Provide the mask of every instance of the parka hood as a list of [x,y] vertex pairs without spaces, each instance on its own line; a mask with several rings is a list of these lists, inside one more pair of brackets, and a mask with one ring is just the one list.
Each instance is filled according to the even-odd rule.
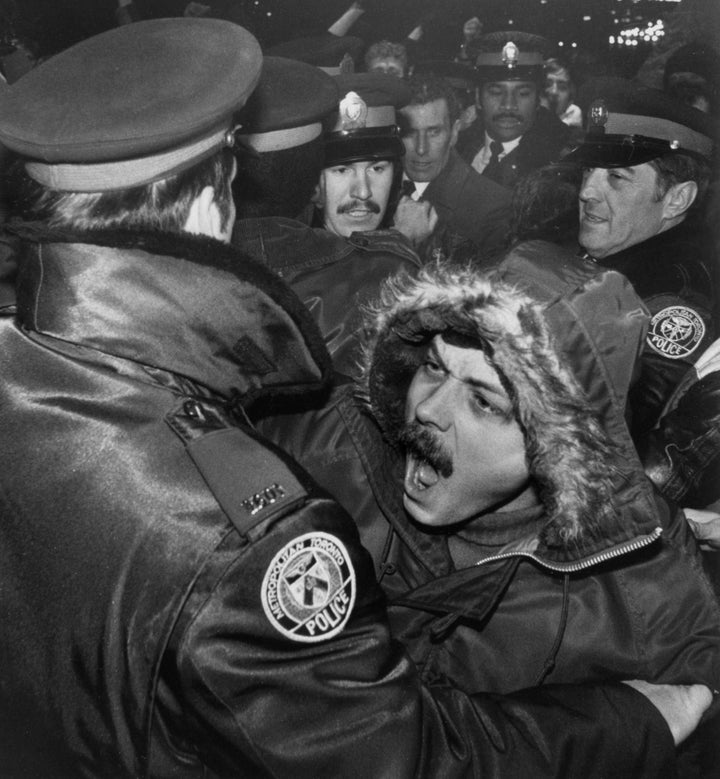
[[149,232],[52,232],[26,223],[13,229],[24,240],[17,289],[17,318],[23,328],[190,379],[225,397],[252,399],[274,395],[303,394],[321,389],[331,377],[331,362],[317,327],[301,301],[274,273],[235,248],[209,238],[184,234]]
[[625,420],[626,399],[647,327],[648,315],[643,303],[622,275],[573,256],[553,244],[535,241],[518,245],[496,267],[488,271],[448,266],[428,267],[415,276],[396,277],[384,285],[378,305],[370,314],[369,338],[365,356],[363,391],[387,439],[394,444],[404,421],[404,403],[409,385],[433,335],[451,331],[478,341],[508,389],[517,418],[524,432],[530,473],[537,483],[548,518],[540,539],[542,555],[561,562],[580,557],[651,531],[659,524],[656,503],[631,440]]

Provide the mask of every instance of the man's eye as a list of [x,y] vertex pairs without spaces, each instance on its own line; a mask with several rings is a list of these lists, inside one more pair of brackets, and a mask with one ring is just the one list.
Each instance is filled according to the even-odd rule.
[[442,373],[443,371],[442,367],[439,362],[431,358],[426,358],[422,364],[423,369],[429,374],[438,375]]
[[342,175],[350,169],[344,166],[337,166],[330,169],[333,174]]
[[493,404],[481,393],[475,393],[473,396],[474,403],[481,414],[504,416],[503,411]]

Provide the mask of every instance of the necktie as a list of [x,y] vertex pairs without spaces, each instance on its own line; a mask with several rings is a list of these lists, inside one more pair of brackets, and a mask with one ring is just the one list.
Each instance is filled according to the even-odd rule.
[[497,177],[499,173],[500,167],[499,155],[503,152],[503,146],[501,142],[494,140],[490,144],[491,156],[489,162],[482,172],[482,174],[491,178]]
[[412,197],[416,190],[416,186],[414,181],[408,179],[402,182],[401,188],[402,190],[402,194],[408,197]]

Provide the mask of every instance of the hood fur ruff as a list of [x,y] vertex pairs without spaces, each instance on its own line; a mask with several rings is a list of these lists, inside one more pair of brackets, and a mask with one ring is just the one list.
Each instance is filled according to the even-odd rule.
[[427,343],[437,333],[451,331],[479,340],[508,390],[525,437],[530,472],[538,485],[548,518],[541,542],[566,560],[569,549],[575,556],[630,539],[659,525],[656,506],[624,421],[625,402],[634,364],[643,344],[648,317],[643,304],[622,276],[564,254],[555,246],[538,241],[515,248],[493,272],[481,273],[471,268],[428,267],[413,277],[405,275],[391,279],[384,285],[378,305],[371,311],[363,377],[365,395],[388,440],[394,443],[403,421],[405,397],[412,377],[425,354]]

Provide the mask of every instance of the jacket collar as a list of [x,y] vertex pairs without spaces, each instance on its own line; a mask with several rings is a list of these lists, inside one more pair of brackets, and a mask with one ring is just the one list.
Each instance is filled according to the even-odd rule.
[[184,376],[227,398],[238,394],[246,399],[276,394],[294,394],[319,389],[330,376],[331,364],[320,335],[302,303],[273,273],[235,249],[212,239],[185,234],[108,232],[52,233],[28,225],[15,229],[26,239],[17,288],[19,322],[25,329]]

